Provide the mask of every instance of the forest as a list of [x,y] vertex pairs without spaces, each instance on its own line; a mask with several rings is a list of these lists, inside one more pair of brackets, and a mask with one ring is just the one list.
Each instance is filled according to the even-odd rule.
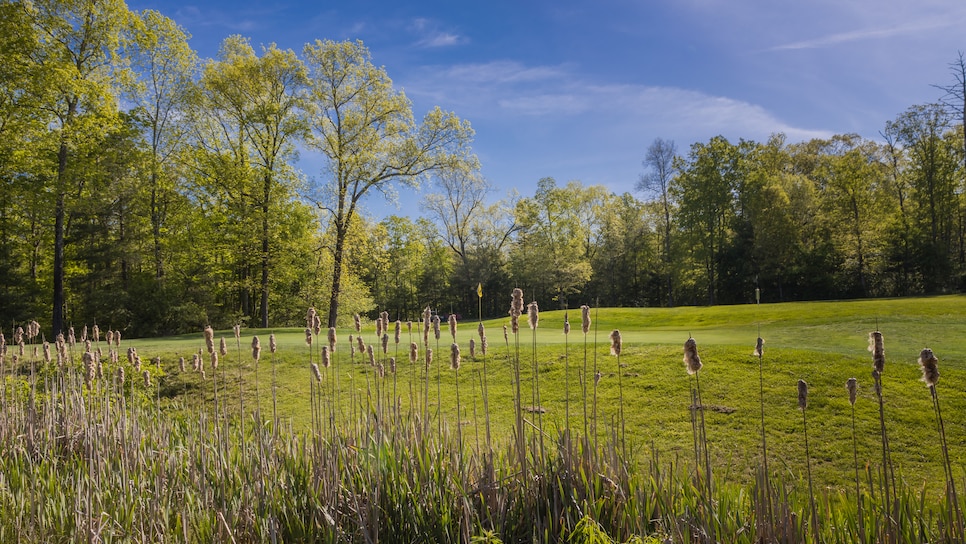
[[[896,296],[962,292],[966,282],[966,61],[960,52],[936,85],[936,103],[913,105],[884,123],[876,140],[850,134],[793,143],[778,133],[763,142],[717,137],[685,146],[659,138],[641,152],[641,175],[633,193],[620,194],[577,180],[514,180],[517,187],[534,187],[533,194],[497,195],[472,150],[472,122],[437,108],[421,115],[361,42],[314,41],[299,51],[252,45],[245,36],[227,36],[215,59],[200,59],[177,22],[156,11],[133,12],[121,1],[1,0],[0,17],[0,323],[38,321],[56,334],[71,324],[97,324],[135,338],[216,328],[301,325],[306,307],[315,306],[331,326],[348,324],[354,314],[414,319],[428,306],[443,312],[505,316],[509,292],[517,286],[547,309],[590,305],[628,307],[699,305]],[[411,216],[372,217],[365,203],[419,187],[425,196]],[[298,158],[311,153],[325,160],[322,172],[300,172]]]

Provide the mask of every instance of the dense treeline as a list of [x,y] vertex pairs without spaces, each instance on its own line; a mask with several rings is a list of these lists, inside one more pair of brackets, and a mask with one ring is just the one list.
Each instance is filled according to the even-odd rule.
[[[384,69],[373,66],[362,43],[317,41],[299,53],[270,45],[257,50],[242,36],[226,37],[216,59],[199,59],[178,24],[156,11],[131,12],[121,0],[1,0],[0,11],[0,318],[6,323],[36,318],[58,331],[69,323],[98,323],[136,337],[242,323],[277,326],[301,323],[306,305],[314,305],[330,318],[383,310],[408,318],[429,304],[444,312],[504,314],[510,288],[517,286],[547,307],[595,303],[624,306],[751,302],[758,287],[763,301],[917,294],[962,290],[966,281],[966,222],[963,57],[951,65],[955,82],[935,104],[914,106],[885,124],[880,142],[847,135],[790,144],[779,134],[763,142],[715,138],[678,151],[673,142],[656,140],[646,152],[637,193],[616,195],[601,186],[541,179],[532,195],[510,195],[497,203],[468,146],[473,130],[454,115],[435,109],[416,122],[408,98],[394,89]],[[419,181],[429,182],[420,217],[389,217],[377,222],[360,213],[365,195],[412,189]],[[307,176],[298,170],[299,152],[320,154],[326,167]],[[477,298],[477,286],[496,295]]]

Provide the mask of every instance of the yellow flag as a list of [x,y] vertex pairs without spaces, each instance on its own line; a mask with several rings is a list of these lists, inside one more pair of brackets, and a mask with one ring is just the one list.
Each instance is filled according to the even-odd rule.
[[483,294],[482,287],[481,283],[478,283],[477,292],[479,298],[482,298]]

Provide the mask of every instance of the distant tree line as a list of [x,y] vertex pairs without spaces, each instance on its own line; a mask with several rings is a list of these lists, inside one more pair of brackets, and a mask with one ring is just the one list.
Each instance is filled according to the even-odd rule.
[[[763,142],[717,138],[682,149],[659,138],[645,151],[637,192],[617,195],[600,186],[541,179],[532,195],[511,194],[496,203],[469,146],[473,133],[467,122],[436,108],[416,122],[409,102],[359,42],[315,41],[299,53],[269,45],[256,51],[243,36],[227,37],[215,59],[199,60],[177,23],[155,11],[131,12],[122,1],[0,0],[0,320],[7,325],[35,318],[55,333],[72,324],[95,323],[141,337],[244,323],[251,326],[300,325],[310,304],[333,323],[386,309],[394,318],[413,319],[426,306],[471,317],[505,315],[510,289],[520,287],[543,307],[680,305],[752,302],[758,288],[764,301],[900,295],[962,291],[966,282],[966,140],[963,133],[966,64],[962,55],[951,65],[954,84],[940,87],[936,103],[911,107],[886,124],[876,142],[850,134],[790,144],[780,133]],[[361,207],[366,195],[410,189],[421,182],[430,184],[419,216],[371,219]],[[319,153],[326,166],[312,182],[297,169],[298,153]]]

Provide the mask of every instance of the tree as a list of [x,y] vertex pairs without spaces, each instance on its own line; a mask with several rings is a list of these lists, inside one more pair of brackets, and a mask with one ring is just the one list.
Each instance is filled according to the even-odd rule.
[[135,20],[135,27],[127,55],[136,76],[128,90],[128,96],[135,106],[132,112],[144,128],[150,151],[149,183],[150,187],[150,211],[155,277],[160,281],[164,276],[163,234],[167,228],[168,207],[175,191],[175,158],[186,141],[187,131],[183,114],[189,100],[197,64],[197,54],[187,45],[188,35],[173,21],[154,10],[144,10]]
[[670,191],[674,173],[674,163],[677,153],[674,140],[667,141],[657,137],[648,148],[642,165],[647,169],[646,173],[641,175],[636,186],[638,191],[655,196],[663,212],[662,237],[662,258],[666,283],[667,306],[674,306],[671,266],[672,201]]
[[966,172],[966,58],[963,51],[959,51],[957,59],[949,64],[950,71],[953,78],[953,83],[946,85],[933,85],[939,89],[946,93],[940,102],[944,106],[951,117],[956,118],[959,122],[960,158]]
[[64,323],[65,289],[65,236],[69,189],[72,182],[76,181],[72,166],[72,151],[80,141],[101,135],[115,122],[117,109],[114,80],[118,78],[113,62],[123,31],[128,25],[129,13],[123,0],[38,0],[20,3],[34,28],[38,41],[32,60],[41,82],[36,88],[44,91],[36,99],[39,107],[53,118],[53,129],[58,135],[55,171],[52,190],[55,196],[54,209],[54,235],[52,325],[54,335],[62,331]]
[[436,107],[418,124],[413,120],[411,103],[402,92],[395,91],[385,70],[372,65],[369,52],[361,42],[318,41],[305,47],[304,55],[310,74],[310,87],[307,99],[313,137],[308,143],[327,159],[327,176],[326,195],[318,205],[330,214],[335,232],[332,283],[328,312],[328,326],[336,326],[348,230],[362,198],[373,190],[390,193],[395,182],[413,186],[431,172],[441,170],[476,169],[476,158],[471,154],[469,145],[473,132],[468,123]]

